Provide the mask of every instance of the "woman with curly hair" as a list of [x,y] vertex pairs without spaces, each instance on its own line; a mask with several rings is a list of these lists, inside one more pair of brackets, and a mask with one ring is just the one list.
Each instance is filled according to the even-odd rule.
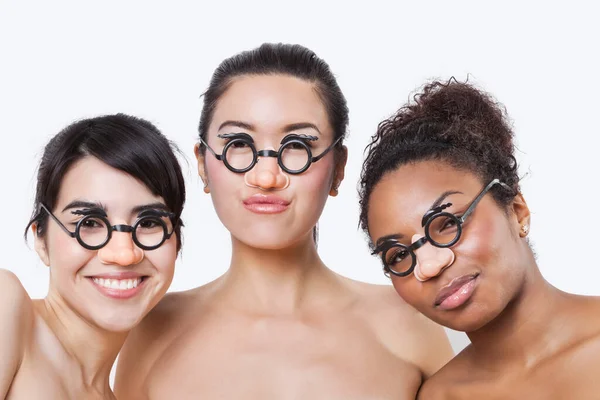
[[600,317],[600,299],[565,293],[550,285],[542,276],[527,238],[531,224],[530,212],[519,186],[512,131],[503,108],[488,94],[469,84],[451,80],[447,83],[432,82],[389,119],[381,123],[368,150],[361,177],[361,226],[368,233],[373,254],[378,255],[398,294],[408,303],[437,323],[467,334],[472,343],[423,385],[418,396],[423,399],[597,399],[600,393]]

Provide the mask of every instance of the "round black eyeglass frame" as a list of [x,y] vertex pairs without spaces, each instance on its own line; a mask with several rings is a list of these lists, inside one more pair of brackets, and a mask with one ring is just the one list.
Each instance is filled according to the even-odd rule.
[[[443,210],[451,206],[453,203],[447,203],[432,209],[425,213],[422,220],[425,236],[416,241],[409,246],[404,245],[396,239],[388,239],[377,245],[371,254],[381,253],[381,259],[383,263],[385,271],[399,277],[404,277],[410,275],[414,270],[417,260],[415,251],[424,245],[428,242],[436,247],[443,248],[448,248],[456,244],[460,239],[462,235],[462,226],[466,220],[473,212],[476,206],[490,189],[497,184],[510,191],[514,190],[496,178],[487,185],[482,190],[469,205],[463,215],[459,217],[452,213]],[[447,243],[440,243],[435,241],[431,236],[429,230],[431,224],[435,219],[440,217],[445,217],[454,221],[457,230],[454,238]],[[386,260],[386,256],[389,251],[396,248],[400,248],[411,256],[411,266],[406,271],[398,272],[389,267]]]
[[[309,168],[311,164],[318,161],[326,155],[342,138],[342,136],[339,137],[318,156],[313,157],[312,152],[305,140],[313,141],[319,139],[315,136],[302,135],[288,140],[284,138],[278,151],[270,150],[263,150],[257,151],[252,139],[248,134],[221,134],[217,137],[224,138],[233,137],[224,147],[222,153],[218,154],[200,137],[200,141],[213,155],[217,160],[222,161],[229,170],[235,173],[244,173],[252,169],[259,160],[259,157],[275,157],[282,170],[289,174],[295,175],[303,173]],[[231,146],[239,143],[243,143],[247,145],[251,148],[253,155],[252,160],[248,167],[240,169],[234,167],[227,162],[227,153]],[[294,170],[287,168],[282,161],[282,156],[284,149],[293,145],[299,145],[304,148],[308,156],[306,164],[302,168]]]
[[[173,228],[171,232],[168,232],[168,229],[164,221],[155,215],[151,215],[143,216],[136,220],[133,225],[120,224],[118,225],[111,225],[107,218],[99,214],[91,214],[85,215],[82,219],[77,222],[74,232],[69,231],[65,226],[45,205],[40,203],[40,207],[45,210],[52,219],[61,227],[63,231],[71,237],[76,239],[81,246],[89,250],[98,250],[107,245],[111,238],[113,231],[122,232],[130,232],[132,235],[132,239],[136,246],[147,251],[156,249],[162,245],[165,241],[171,237],[175,229],[177,221],[175,221],[175,213],[160,210],[160,213],[170,218],[173,223]],[[86,243],[82,240],[79,232],[84,223],[90,219],[100,219],[106,224],[107,230],[107,236],[104,242],[96,246],[92,246]],[[159,224],[163,230],[163,238],[158,244],[150,246],[145,245],[138,240],[136,230],[139,225],[147,221],[151,221]]]

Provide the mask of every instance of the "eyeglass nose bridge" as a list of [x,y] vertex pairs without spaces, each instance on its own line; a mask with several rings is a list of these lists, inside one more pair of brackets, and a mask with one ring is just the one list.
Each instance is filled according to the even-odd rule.
[[413,252],[418,249],[425,245],[429,240],[427,237],[428,236],[424,236],[422,237],[413,243],[409,246],[409,250]]
[[260,160],[261,157],[265,157],[276,158],[278,166],[282,168],[283,170],[287,172],[286,168],[284,167],[280,156],[281,156],[281,152],[270,149],[264,149],[259,151],[255,151],[254,161],[249,168],[249,169],[253,169]]
[[257,157],[272,157],[277,158],[279,155],[280,154],[276,151],[269,149],[267,150],[261,150],[256,152]]
[[111,227],[111,230],[118,232],[132,233],[134,230],[133,226],[128,225],[124,224],[119,224],[121,225],[115,225]]

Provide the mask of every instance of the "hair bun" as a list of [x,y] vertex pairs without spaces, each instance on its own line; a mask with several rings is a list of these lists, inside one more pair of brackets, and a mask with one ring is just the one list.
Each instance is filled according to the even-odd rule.
[[[412,123],[422,124],[432,129],[418,129],[417,133],[430,135],[430,140],[449,143],[458,146],[478,149],[482,146],[487,147],[491,145],[502,152],[507,156],[512,156],[514,148],[512,130],[506,114],[505,107],[497,102],[492,96],[468,83],[459,82],[453,77],[446,82],[435,81],[425,85],[420,93],[414,96],[414,103],[406,106],[403,114],[406,119],[412,119]],[[418,141],[426,139],[422,137]]]

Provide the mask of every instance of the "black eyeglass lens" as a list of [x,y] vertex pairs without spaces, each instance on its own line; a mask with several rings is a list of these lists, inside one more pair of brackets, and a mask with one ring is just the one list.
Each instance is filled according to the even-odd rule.
[[109,234],[109,228],[105,220],[99,217],[90,215],[83,218],[78,225],[78,234],[81,241],[90,247],[97,247],[103,245],[108,240]]
[[457,217],[449,213],[442,213],[430,219],[427,225],[428,234],[430,239],[434,244],[447,245],[455,241],[460,233],[459,221]]
[[396,273],[400,274],[405,273],[411,269],[413,262],[413,257],[410,251],[404,246],[398,244],[391,247],[385,251],[384,256],[384,261],[386,266],[391,270]]
[[254,159],[254,152],[252,147],[247,141],[238,139],[236,140],[234,139],[226,148],[224,156],[230,166],[235,169],[239,170],[243,170],[249,167],[252,163]]
[[165,240],[167,235],[173,231],[173,225],[171,219],[167,217],[149,216],[141,218],[136,224],[135,231],[135,237],[140,244],[144,247],[151,248],[159,245]]
[[292,171],[300,171],[306,168],[310,162],[310,158],[309,151],[307,145],[298,141],[294,141],[283,145],[280,149],[280,158],[283,165],[287,170]]

